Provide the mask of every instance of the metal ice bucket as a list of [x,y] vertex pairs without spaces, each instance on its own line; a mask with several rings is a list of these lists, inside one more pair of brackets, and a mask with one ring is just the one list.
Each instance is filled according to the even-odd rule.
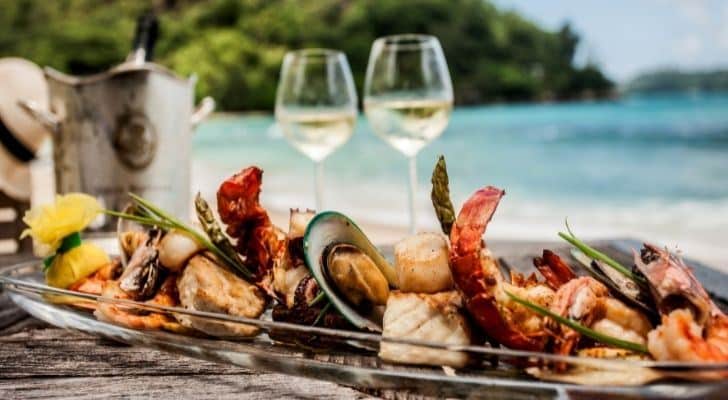
[[[195,78],[183,79],[157,64],[143,62],[128,62],[101,74],[85,77],[68,76],[50,68],[44,70],[49,87],[50,112],[44,111],[31,102],[21,100],[20,105],[53,133],[53,155],[57,193],[84,192],[97,197],[106,208],[121,209],[128,201],[127,191],[139,194],[180,217],[188,217],[190,210],[191,137],[195,126],[214,110],[214,102],[210,97],[203,99],[197,108],[193,110]],[[100,230],[108,231],[113,229],[111,221],[106,221]]]

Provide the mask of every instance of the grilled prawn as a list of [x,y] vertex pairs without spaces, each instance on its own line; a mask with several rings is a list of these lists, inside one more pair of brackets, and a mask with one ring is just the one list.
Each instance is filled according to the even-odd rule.
[[635,254],[635,263],[640,272],[645,276],[656,303],[662,316],[662,324],[649,333],[647,345],[652,356],[657,360],[674,361],[705,361],[724,362],[728,361],[728,317],[713,302],[703,287],[683,260],[665,250],[649,244],[645,244],[640,254]]
[[267,212],[259,202],[259,198],[262,182],[262,170],[256,167],[251,166],[236,174],[222,183],[217,192],[218,211],[221,219],[227,226],[227,233],[237,240],[237,249],[245,258],[246,264],[254,267],[256,284],[273,298],[281,298],[273,289],[273,272],[276,265],[287,260],[287,239],[285,233],[272,223]]
[[513,301],[506,293],[509,292],[547,308],[551,303],[555,292],[551,288],[532,279],[512,279],[513,284],[506,282],[501,273],[497,262],[485,247],[482,236],[505,191],[489,186],[475,192],[464,204],[454,224],[450,235],[451,243],[449,262],[454,282],[464,297],[466,308],[480,327],[490,337],[510,348],[536,351],[544,349],[548,339],[544,319]]
[[[135,329],[148,330],[158,330],[163,329],[173,331],[178,331],[182,330],[178,323],[172,317],[167,315],[115,304],[107,302],[100,302],[94,314],[100,320],[114,323]],[[173,307],[178,305],[178,298],[174,275],[169,275],[164,281],[154,296],[145,303],[157,306]],[[101,296],[112,299],[133,300],[135,298],[121,288],[119,281],[108,281],[103,284]]]
[[[642,344],[646,343],[646,337],[652,326],[647,318],[641,313],[629,307],[611,296],[607,287],[598,281],[590,277],[580,277],[571,280],[559,287],[551,307],[551,311],[579,322],[583,325],[603,334],[626,341]],[[554,351],[559,354],[570,354],[582,335],[569,328],[559,324],[555,324],[549,328],[556,333]]]

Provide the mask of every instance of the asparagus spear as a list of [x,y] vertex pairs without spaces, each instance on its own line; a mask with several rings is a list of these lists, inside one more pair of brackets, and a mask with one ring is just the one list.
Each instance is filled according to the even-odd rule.
[[217,246],[223,254],[224,253],[235,265],[233,266],[249,279],[252,275],[248,268],[244,265],[237,252],[227,236],[223,232],[216,219],[209,205],[198,191],[194,201],[197,215],[201,225],[213,244]]
[[431,180],[432,184],[431,199],[439,222],[444,233],[449,236],[452,226],[455,221],[455,211],[450,198],[449,184],[449,180],[444,156],[440,155],[432,174]]

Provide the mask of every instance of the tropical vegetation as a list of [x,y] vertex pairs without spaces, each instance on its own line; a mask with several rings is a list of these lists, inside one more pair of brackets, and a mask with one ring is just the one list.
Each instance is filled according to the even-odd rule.
[[94,0],[18,0],[3,2],[0,18],[0,56],[21,56],[68,73],[85,74],[103,70],[123,60],[129,51],[137,16],[151,9],[160,17],[161,31],[154,59],[181,74],[198,74],[198,95],[212,95],[225,110],[271,109],[281,61],[286,50],[305,47],[326,47],[342,49],[348,57],[360,89],[371,44],[376,37],[388,34],[415,32],[436,35],[442,41],[453,79],[457,103],[464,104],[503,101],[557,100],[610,95],[613,85],[596,65],[576,66],[573,59],[580,38],[568,23],[556,31],[545,29],[514,12],[501,9],[484,0],[224,0],[192,1],[188,0],[124,1]]

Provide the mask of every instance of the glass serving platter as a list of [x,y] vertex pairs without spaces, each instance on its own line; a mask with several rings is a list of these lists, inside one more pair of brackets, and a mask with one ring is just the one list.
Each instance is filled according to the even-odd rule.
[[[329,381],[349,386],[372,389],[393,389],[440,396],[473,396],[486,395],[490,398],[592,398],[599,396],[665,398],[694,398],[719,397],[728,391],[728,364],[609,360],[519,351],[483,346],[451,346],[435,343],[382,337],[377,334],[338,330],[274,322],[267,313],[260,320],[153,305],[126,300],[112,299],[49,287],[42,282],[41,262],[27,262],[0,269],[0,283],[15,303],[34,317],[58,327],[77,330],[134,345],[139,345],[211,361],[228,363],[248,368],[275,372]],[[102,303],[111,303],[122,308],[173,315],[182,315],[220,323],[256,326],[261,331],[255,338],[240,340],[226,340],[197,335],[186,335],[161,331],[134,330],[97,320],[88,308]],[[455,370],[445,367],[411,366],[387,363],[376,356],[381,343],[392,343],[468,353],[473,363],[468,368]],[[611,375],[614,384],[582,385],[537,380],[518,366],[554,365],[554,362]],[[274,340],[270,338],[316,338],[326,343],[326,347],[313,348],[288,341]],[[647,375],[653,383],[629,386],[629,378]]]

